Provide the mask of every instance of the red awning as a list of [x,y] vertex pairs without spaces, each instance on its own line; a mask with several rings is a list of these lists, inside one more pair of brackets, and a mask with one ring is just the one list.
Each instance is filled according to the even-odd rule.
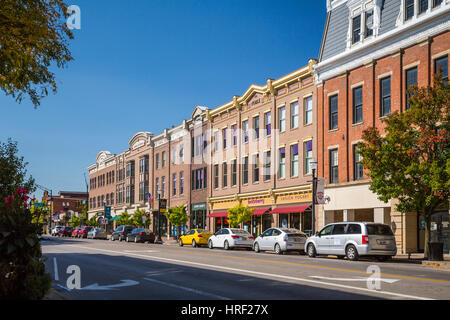
[[311,207],[311,204],[308,204],[304,205],[287,207],[280,207],[276,208],[271,211],[272,214],[278,214],[297,213],[301,213],[305,211],[307,209]]
[[228,211],[223,211],[219,212],[216,212],[212,213],[206,217],[212,218],[211,217],[217,218],[215,217],[227,217],[228,215]]
[[262,215],[267,212],[267,211],[271,209],[271,207],[267,207],[265,208],[261,208],[255,209],[253,215]]

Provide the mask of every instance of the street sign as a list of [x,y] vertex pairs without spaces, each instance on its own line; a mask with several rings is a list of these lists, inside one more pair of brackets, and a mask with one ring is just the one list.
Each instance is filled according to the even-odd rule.
[[163,213],[167,212],[167,199],[159,199],[159,208],[161,213]]
[[111,218],[111,208],[110,206],[106,206],[105,209],[105,217],[109,219]]

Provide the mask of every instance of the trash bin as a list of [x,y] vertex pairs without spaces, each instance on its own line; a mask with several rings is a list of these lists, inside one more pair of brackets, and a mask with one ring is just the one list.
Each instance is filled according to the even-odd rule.
[[444,244],[439,242],[429,242],[428,245],[428,260],[433,261],[443,261],[443,248]]

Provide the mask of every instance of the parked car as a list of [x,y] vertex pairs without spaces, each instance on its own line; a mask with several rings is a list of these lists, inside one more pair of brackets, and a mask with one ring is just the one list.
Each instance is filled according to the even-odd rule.
[[208,239],[208,247],[211,249],[218,247],[227,250],[237,247],[242,247],[247,249],[252,250],[253,246],[254,237],[247,231],[243,229],[233,228],[223,228],[218,231]]
[[140,228],[136,228],[126,235],[126,241],[128,242],[133,241],[137,243],[140,242],[147,242],[154,243],[155,239],[155,234],[147,229]]
[[321,231],[307,240],[304,248],[310,257],[314,257],[318,255],[335,255],[342,259],[345,257],[350,260],[355,261],[361,256],[372,256],[381,261],[386,260],[396,255],[397,249],[394,235],[390,227],[384,224],[369,222],[344,222],[340,223],[327,224]]
[[81,228],[78,233],[78,237],[81,238],[87,238],[88,232],[94,227],[87,226],[85,226]]
[[73,228],[69,226],[67,226],[63,227],[60,231],[60,235],[64,237],[70,237],[72,233],[73,229]]
[[72,232],[71,236],[74,237],[78,237],[78,232],[79,232],[81,228],[77,227],[72,231]]
[[179,241],[179,245],[182,246],[186,244],[187,245],[192,245],[193,247],[197,247],[201,245],[208,245],[208,241],[212,234],[211,232],[206,231],[202,229],[193,229],[188,231],[185,235],[180,236]]
[[87,237],[89,239],[107,239],[107,236],[105,230],[101,228],[93,228],[88,232]]
[[110,240],[113,241],[117,240],[121,241],[126,239],[127,234],[131,232],[135,227],[131,226],[118,226],[112,234]]
[[304,255],[304,247],[307,237],[308,236],[299,230],[288,228],[269,228],[256,238],[253,245],[253,249],[255,252],[266,251],[275,251],[276,254],[281,254],[288,251],[296,251]]
[[57,226],[53,228],[51,234],[53,236],[57,236],[59,235],[59,231],[64,227],[61,226]]

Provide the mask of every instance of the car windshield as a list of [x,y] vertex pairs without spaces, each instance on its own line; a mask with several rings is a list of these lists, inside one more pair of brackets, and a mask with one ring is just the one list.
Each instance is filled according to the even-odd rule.
[[368,224],[367,226],[366,224],[368,235],[386,235],[393,236],[393,233],[390,227],[386,225],[378,224]]
[[299,235],[303,234],[300,230],[291,228],[280,228],[281,231],[290,235],[296,234]]
[[243,229],[231,229],[232,233],[235,234],[249,234],[249,232]]
[[202,229],[197,229],[198,234],[199,233],[202,233],[206,231]]

